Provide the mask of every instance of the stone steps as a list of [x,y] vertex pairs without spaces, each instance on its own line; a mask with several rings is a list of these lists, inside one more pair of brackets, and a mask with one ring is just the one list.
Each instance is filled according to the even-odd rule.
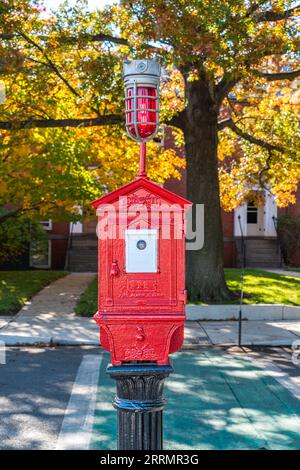
[[[246,249],[245,264],[246,267],[262,267],[277,268],[281,267],[281,255],[277,239],[253,239],[245,238]],[[236,241],[237,252],[240,266],[242,265],[241,258],[241,242],[239,238]]]
[[98,260],[98,248],[97,250],[98,241],[96,235],[92,234],[77,234],[72,236],[72,247],[70,251],[69,258],[69,270],[72,272],[97,272]]

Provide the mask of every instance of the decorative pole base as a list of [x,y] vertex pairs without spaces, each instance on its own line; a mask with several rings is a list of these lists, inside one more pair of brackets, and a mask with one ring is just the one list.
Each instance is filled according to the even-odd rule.
[[111,378],[116,379],[117,391],[117,395],[113,402],[113,406],[117,409],[118,415],[118,450],[161,450],[163,443],[162,420],[163,408],[167,402],[163,397],[163,391],[164,381],[173,371],[172,365],[160,366],[134,363],[126,366],[108,366],[107,371]]

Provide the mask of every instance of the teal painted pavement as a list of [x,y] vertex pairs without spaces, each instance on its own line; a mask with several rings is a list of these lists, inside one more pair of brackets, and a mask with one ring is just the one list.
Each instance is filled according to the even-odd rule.
[[[300,449],[300,401],[274,379],[247,360],[231,356],[222,351],[211,350],[179,353],[173,356],[174,373],[166,380],[165,393],[168,403],[164,413],[164,448],[173,450],[178,449],[272,449]],[[91,445],[92,449],[112,450],[116,448],[116,413],[113,409],[111,403],[115,393],[115,384],[105,373],[109,358],[105,355],[101,367],[97,401]]]

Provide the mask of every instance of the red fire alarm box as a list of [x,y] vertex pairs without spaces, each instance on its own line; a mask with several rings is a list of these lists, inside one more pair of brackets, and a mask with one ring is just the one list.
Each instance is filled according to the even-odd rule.
[[100,326],[100,339],[102,346],[110,352],[112,363],[118,365],[134,361],[148,361],[163,365],[168,363],[168,355],[179,349],[183,341],[186,297],[185,284],[185,212],[191,206],[190,202],[150,181],[146,178],[141,177],[92,203],[97,210],[98,220],[98,311],[94,318]]

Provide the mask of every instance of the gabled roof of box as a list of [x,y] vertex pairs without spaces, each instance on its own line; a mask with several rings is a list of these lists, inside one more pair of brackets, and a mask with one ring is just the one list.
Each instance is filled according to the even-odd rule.
[[178,204],[183,207],[187,208],[193,204],[186,199],[162,187],[146,178],[142,177],[139,177],[133,181],[102,197],[96,200],[91,203],[96,210],[100,205],[105,204],[113,203],[118,200],[119,196],[125,196],[141,188],[146,190],[153,194],[158,196],[172,204]]

